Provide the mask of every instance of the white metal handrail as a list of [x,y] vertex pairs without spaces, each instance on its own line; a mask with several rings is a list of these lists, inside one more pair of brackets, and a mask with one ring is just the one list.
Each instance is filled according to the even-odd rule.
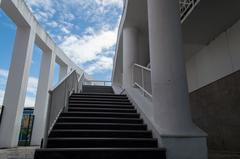
[[152,94],[151,81],[151,69],[140,65],[139,64],[135,64],[133,65],[132,74],[133,86],[138,87],[143,93],[143,94],[148,96],[152,98]]
[[84,80],[84,74],[83,72],[80,76],[75,70],[71,72],[63,79],[52,89],[49,90],[49,101],[48,105],[46,121],[45,128],[43,143],[43,147],[46,147],[48,136],[51,130],[57,119],[62,112],[67,109],[68,97],[73,93],[78,93],[82,91],[82,87]]
[[196,5],[201,1],[199,0],[179,0],[180,7],[180,11],[181,21],[182,23],[187,17],[194,9]]
[[100,86],[111,86],[112,85],[112,81],[97,80],[86,80],[85,78],[84,85]]

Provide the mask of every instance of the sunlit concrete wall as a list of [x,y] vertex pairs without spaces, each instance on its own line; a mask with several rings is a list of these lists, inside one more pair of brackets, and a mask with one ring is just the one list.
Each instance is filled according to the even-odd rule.
[[206,46],[198,52],[193,55],[186,63],[187,74],[189,91],[190,92],[194,91],[213,82],[226,76],[240,69],[240,20],[233,25],[233,26],[229,28],[218,36],[213,40]]

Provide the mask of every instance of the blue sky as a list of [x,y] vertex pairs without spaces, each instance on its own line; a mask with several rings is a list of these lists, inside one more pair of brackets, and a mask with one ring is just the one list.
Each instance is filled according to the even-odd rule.
[[[120,22],[123,6],[122,0],[44,0],[25,0],[28,6],[37,19],[57,44],[66,54],[73,61],[96,79],[101,80],[111,80],[112,65],[112,61],[114,54],[118,28]],[[5,14],[1,9],[0,12],[0,47],[1,51],[0,58],[0,104],[2,104],[5,90],[8,72],[10,65],[16,30],[15,24]],[[25,102],[25,106],[30,107],[34,106],[40,66],[42,52],[35,44],[34,49],[28,84],[27,94]],[[58,79],[59,66],[55,64],[53,85],[57,83]]]

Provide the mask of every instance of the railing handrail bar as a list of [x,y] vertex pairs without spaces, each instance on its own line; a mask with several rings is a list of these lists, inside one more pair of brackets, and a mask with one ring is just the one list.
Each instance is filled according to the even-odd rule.
[[[72,70],[74,71],[69,72],[63,79],[59,81],[57,85],[52,89],[49,90],[49,98],[47,114],[45,128],[43,144],[44,147],[46,147],[47,141],[48,136],[50,131],[52,130],[53,126],[55,123],[57,119],[61,112],[63,112],[66,105],[67,104],[65,100],[66,96],[66,83],[72,75],[77,81],[75,82],[79,82],[78,74],[76,70]],[[63,107],[58,110],[57,115],[53,118],[55,118],[51,124],[50,122],[50,116],[52,104],[52,96],[56,89],[56,91],[58,91],[57,88],[61,86],[63,85],[61,84],[65,84],[64,92],[65,96],[64,99],[64,103]],[[71,92],[75,89],[72,87],[70,91]],[[80,75],[81,79],[83,76],[83,72],[81,76]]]
[[144,66],[138,64],[134,64],[134,66],[136,66],[148,71],[151,71],[151,69]]
[[82,72],[82,73],[78,79],[78,82],[83,78],[84,74],[84,72]]
[[142,87],[137,83],[135,81],[134,84],[135,85],[138,87],[145,93],[152,98],[152,95]]
[[70,76],[72,76],[70,75],[76,71],[77,70],[73,70],[67,74],[64,78],[59,81],[56,85],[49,89],[49,92],[51,92],[55,90],[57,88],[63,83],[64,83],[65,80]]

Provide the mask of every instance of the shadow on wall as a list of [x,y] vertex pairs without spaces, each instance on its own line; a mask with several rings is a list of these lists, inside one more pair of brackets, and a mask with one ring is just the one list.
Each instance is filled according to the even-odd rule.
[[210,84],[191,93],[190,94],[190,101],[192,113],[192,117],[195,124],[208,133],[208,149],[211,150],[227,151],[240,152],[240,71],[238,71],[225,77]]

